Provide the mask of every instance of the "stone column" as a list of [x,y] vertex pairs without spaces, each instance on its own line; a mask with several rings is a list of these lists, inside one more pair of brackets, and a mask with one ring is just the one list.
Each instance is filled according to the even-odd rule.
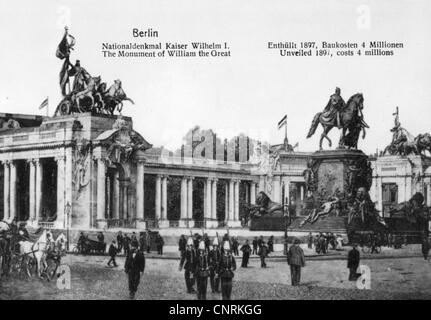
[[33,159],[29,159],[28,161],[29,167],[29,222],[32,224],[35,219],[35,177],[36,179],[35,172],[35,164]]
[[234,220],[236,221],[240,221],[239,214],[239,191],[240,181],[239,180],[235,181],[234,187],[235,187],[234,193],[235,192],[234,196],[235,206],[234,213],[235,211]]
[[113,218],[116,219],[120,219],[120,190],[119,173],[120,172],[116,171],[114,176],[113,189],[114,187],[113,194],[114,198],[113,205]]
[[273,179],[273,190],[272,197],[274,202],[282,202],[280,201],[281,187],[281,183],[280,176],[274,176]]
[[57,165],[57,215],[58,227],[62,228],[66,228],[65,221],[65,205],[64,201],[65,197],[65,176],[64,172],[65,166],[65,158],[64,156],[60,156],[55,158]]
[[10,170],[9,161],[5,161],[3,162],[4,170],[4,215],[3,220],[5,220],[5,221],[9,220],[9,208],[10,198],[9,200],[10,195],[9,190],[10,192]]
[[259,192],[261,191],[266,193],[265,186],[265,180],[264,176],[260,176],[259,179]]
[[211,217],[216,223],[217,221],[217,184],[218,180],[217,179],[213,179],[212,184],[212,198],[211,213]]
[[168,214],[167,197],[167,181],[168,177],[169,176],[166,175],[162,176],[162,193],[161,197],[162,201],[161,210],[161,220],[159,223],[159,228],[168,228],[169,226]]
[[381,177],[377,177],[376,182],[376,186],[377,204],[377,210],[381,211],[380,212],[380,215],[383,215],[383,204],[382,191],[383,193],[382,186],[382,179]]
[[[64,193],[65,193],[64,203],[65,207],[68,205],[70,206],[70,210],[69,217],[64,217],[67,221],[66,222],[71,228],[73,220],[72,218],[73,208],[73,161],[72,163],[73,157],[72,148],[68,148],[66,151],[65,160],[64,176],[65,185],[65,189]],[[91,220],[89,216],[87,219],[87,224],[90,228],[90,222]]]
[[188,209],[187,207],[188,213],[188,219],[192,221],[194,219],[194,215],[193,196],[193,183],[194,177],[189,177],[188,184],[187,197],[187,201]]
[[97,228],[101,229],[106,227],[106,220],[105,216],[106,210],[106,170],[105,159],[98,159],[97,162]]
[[156,187],[155,198],[156,196],[155,203],[155,219],[158,223],[161,219],[161,210],[162,203],[161,194],[162,190],[161,181],[161,175],[157,175],[156,180]]
[[[138,161],[137,166],[136,189],[136,228],[141,229],[145,228],[144,213],[144,162],[142,161]],[[115,189],[115,181],[114,183],[114,191]],[[115,212],[115,207],[114,210]]]
[[226,224],[229,219],[229,186],[230,186],[229,182],[226,182],[225,185],[225,220]]
[[17,203],[16,200],[16,189],[17,185],[16,184],[17,180],[17,176],[16,165],[12,160],[10,163],[10,211],[9,220],[11,220],[11,221],[15,218],[16,214]]
[[286,180],[285,183],[285,193],[286,203],[284,204],[289,205],[290,203],[290,180]]
[[186,177],[181,178],[181,214],[179,224],[180,227],[187,227],[188,225],[187,221],[188,217],[187,210],[188,212],[187,197],[187,186],[188,182]]
[[212,197],[212,188],[211,184],[212,182],[210,178],[207,178],[205,182],[205,190],[206,190],[205,194],[204,209],[205,207],[204,214],[204,218],[207,220],[211,219],[211,215]]
[[235,213],[234,198],[235,200],[234,193],[234,182],[233,180],[229,180],[229,204],[228,219],[227,219],[230,226],[235,220]]
[[253,181],[251,181],[250,186],[250,204],[255,204],[256,202],[256,183]]
[[36,175],[35,196],[35,202],[36,220],[39,220],[42,216],[42,197],[43,169],[43,165],[40,159],[36,159],[35,162]]

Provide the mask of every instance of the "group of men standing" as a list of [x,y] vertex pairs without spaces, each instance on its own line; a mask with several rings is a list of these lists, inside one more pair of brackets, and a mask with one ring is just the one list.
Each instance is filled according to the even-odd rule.
[[[179,271],[184,270],[185,281],[188,293],[197,293],[198,300],[206,300],[207,286],[209,277],[212,293],[220,293],[220,283],[221,285],[222,300],[231,300],[232,282],[236,268],[236,262],[231,249],[231,245],[229,241],[225,240],[222,247],[219,246],[219,241],[217,237],[213,241],[211,249],[206,240],[202,238],[197,244],[191,236],[186,241],[183,235],[180,240],[179,246],[181,253],[181,257]],[[196,290],[193,288],[196,281]]]

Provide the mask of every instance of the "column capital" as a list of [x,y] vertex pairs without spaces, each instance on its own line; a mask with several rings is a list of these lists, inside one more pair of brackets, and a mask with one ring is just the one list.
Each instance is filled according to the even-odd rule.
[[64,161],[66,159],[65,155],[59,155],[55,156],[54,160],[58,162],[60,161]]

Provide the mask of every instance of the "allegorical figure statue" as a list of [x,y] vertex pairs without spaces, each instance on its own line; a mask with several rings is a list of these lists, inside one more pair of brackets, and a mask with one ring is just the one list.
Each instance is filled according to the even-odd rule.
[[310,138],[315,132],[319,124],[324,128],[320,138],[319,145],[320,150],[322,150],[322,142],[325,137],[328,141],[330,147],[332,142],[328,135],[328,134],[333,127],[342,128],[342,132],[339,143],[339,148],[349,148],[356,149],[360,131],[363,130],[363,139],[365,136],[365,128],[369,127],[364,121],[362,112],[364,99],[362,94],[358,93],[354,95],[345,103],[341,95],[341,90],[337,87],[334,94],[331,95],[329,101],[323,111],[316,114],[313,119],[307,138]]
[[[102,81],[100,76],[96,77],[92,77],[89,72],[81,66],[80,60],[76,60],[75,66],[70,63],[70,55],[75,44],[75,38],[69,34],[66,26],[64,35],[57,49],[56,55],[59,59],[64,60],[62,68],[60,72],[60,86],[63,99],[58,106],[55,115],[65,115],[73,113],[88,112],[106,114],[113,114],[116,110],[121,113],[123,105],[123,101],[129,101],[134,104],[132,100],[126,96],[122,87],[120,80],[115,80],[114,84],[106,90],[107,85]],[[71,78],[73,78],[72,87],[71,86]]]

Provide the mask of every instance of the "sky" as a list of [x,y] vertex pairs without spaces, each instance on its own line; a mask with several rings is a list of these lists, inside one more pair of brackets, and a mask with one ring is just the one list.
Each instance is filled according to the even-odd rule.
[[[299,143],[299,151],[317,151],[321,127],[311,139],[305,139],[313,116],[323,109],[336,86],[340,87],[345,100],[357,92],[363,93],[365,99],[363,114],[370,127],[365,140],[359,141],[359,148],[369,154],[383,148],[390,142],[394,108],[399,105],[401,125],[414,135],[431,131],[431,68],[430,55],[431,1],[371,0],[288,1],[284,0],[267,1],[247,0],[226,1],[190,0],[181,1],[153,0],[119,1],[65,1],[10,1],[0,0],[0,112],[31,114],[45,114],[37,107],[49,95],[51,115],[61,98],[58,76],[63,62],[55,57],[56,48],[63,35],[65,24],[76,39],[76,45],[71,57],[72,61],[79,59],[83,67],[93,76],[100,75],[109,86],[117,78],[122,80],[124,90],[137,104],[131,105],[126,103],[122,114],[133,117],[135,129],[154,145],[177,150],[187,130],[196,125],[216,131],[220,136],[228,138],[240,133],[272,143],[282,143],[284,130],[277,130],[277,122],[287,113],[287,131],[291,144]],[[139,42],[177,42],[188,43],[192,41],[227,42],[231,50],[231,57],[217,58],[152,59],[148,58],[110,59],[102,57],[102,42],[118,43]],[[403,42],[404,48],[391,57],[281,57],[278,52],[267,48],[269,41],[315,41],[362,42],[376,41]],[[159,32],[159,38],[132,38],[132,28],[144,30],[151,28]],[[336,143],[340,135],[335,128],[329,137]]]

